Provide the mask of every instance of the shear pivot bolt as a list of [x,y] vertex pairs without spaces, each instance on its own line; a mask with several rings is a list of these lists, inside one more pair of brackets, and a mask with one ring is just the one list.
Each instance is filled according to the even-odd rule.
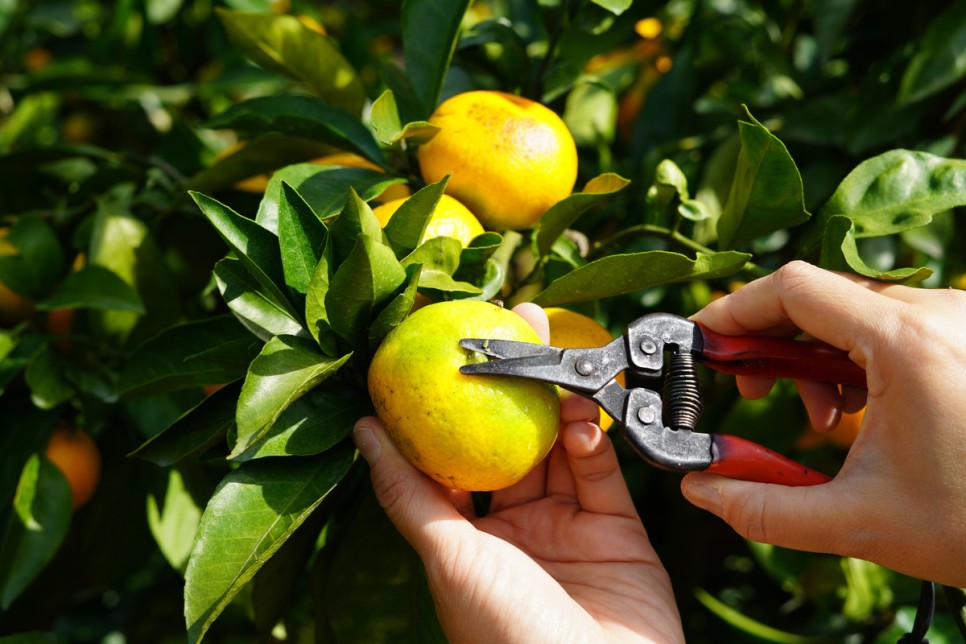
[[650,355],[655,353],[657,349],[656,345],[653,341],[649,340],[643,340],[640,346],[642,351],[646,354]]
[[656,419],[656,415],[653,409],[649,407],[643,407],[638,410],[638,418],[643,424],[648,425],[653,423]]
[[591,361],[587,360],[581,360],[575,363],[575,369],[577,373],[583,376],[589,376],[595,372],[595,367]]

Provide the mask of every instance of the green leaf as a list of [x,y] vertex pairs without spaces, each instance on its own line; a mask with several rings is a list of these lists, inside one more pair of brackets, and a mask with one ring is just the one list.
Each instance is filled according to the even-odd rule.
[[317,140],[358,154],[380,166],[385,164],[380,147],[367,128],[356,118],[339,109],[330,108],[315,98],[307,96],[272,96],[255,98],[233,106],[205,123],[204,127],[215,129],[232,129],[250,132],[275,132],[291,136]]
[[460,242],[453,238],[443,236],[429,239],[401,261],[403,266],[420,265],[422,269],[419,276],[419,286],[445,292],[454,292],[470,295],[476,295],[480,294],[480,289],[471,284],[454,280],[452,276],[458,267],[462,248]]
[[593,3],[616,15],[620,15],[632,5],[632,0],[592,0]]
[[698,588],[695,592],[696,598],[712,613],[728,624],[743,633],[747,633],[759,640],[783,644],[818,644],[818,642],[825,641],[825,638],[803,636],[783,631],[754,620],[709,593],[702,588]]
[[203,510],[195,502],[185,483],[182,472],[175,468],[170,468],[162,497],[149,494],[147,501],[147,520],[149,528],[163,556],[175,570],[182,571],[186,565],[191,552]]
[[30,391],[30,398],[36,406],[42,409],[52,409],[69,400],[75,395],[75,388],[66,376],[67,360],[57,348],[50,344],[44,344],[34,355],[28,364],[25,373],[25,379]]
[[963,54],[966,49],[966,6],[962,3],[952,3],[949,7],[934,17],[924,37],[915,40],[916,51],[902,78],[898,99],[902,103],[909,103],[925,99],[954,84],[966,76],[966,58]]
[[277,335],[309,335],[301,323],[287,308],[279,305],[276,298],[267,296],[260,290],[260,285],[240,260],[227,258],[217,262],[213,272],[218,287],[226,303],[240,322],[252,333],[264,342]]
[[330,276],[332,261],[331,238],[327,236],[325,245],[308,287],[306,297],[305,319],[310,332],[324,353],[330,356],[336,356],[338,352],[337,345],[338,339],[329,322],[325,306],[325,298],[329,288]]
[[275,456],[308,456],[324,452],[349,435],[355,422],[360,418],[373,413],[372,406],[368,396],[358,391],[339,388],[329,389],[324,386],[312,389],[289,405],[274,421],[263,437],[248,449],[232,458],[237,462]]
[[588,181],[582,192],[572,194],[551,207],[542,217],[539,223],[536,246],[538,256],[544,256],[549,252],[556,240],[585,212],[598,203],[627,186],[631,182],[613,173],[605,173]]
[[200,193],[192,192],[191,196],[222,238],[258,284],[258,290],[280,310],[297,320],[298,316],[288,299],[278,287],[285,282],[278,237],[255,222],[236,213],[232,209],[209,197]]
[[427,226],[445,190],[449,177],[448,175],[439,181],[428,185],[419,190],[399,206],[390,219],[385,228],[385,235],[390,245],[399,259],[412,253],[420,245]]
[[454,53],[464,15],[469,5],[469,0],[403,0],[401,16],[401,27],[404,61],[409,81],[420,111],[412,120],[424,120],[428,118],[438,103],[444,80]]
[[373,354],[387,334],[407,317],[411,313],[415,300],[420,279],[422,265],[416,264],[408,267],[406,271],[407,275],[405,286],[401,292],[397,295],[383,308],[369,327],[368,336],[370,350]]
[[252,362],[239,397],[236,415],[237,437],[231,457],[238,456],[250,448],[265,435],[272,425],[289,406],[303,395],[335,373],[350,358],[351,354],[338,358],[331,358],[319,353],[314,343],[309,340],[290,336],[279,336],[271,339]]
[[342,261],[351,253],[360,235],[366,235],[375,240],[383,240],[383,233],[378,219],[374,214],[370,206],[356,192],[354,188],[349,188],[348,196],[341,214],[331,226],[330,231],[332,236],[334,257],[337,264]]
[[71,519],[72,505],[72,492],[64,476],[58,468],[45,458],[35,453],[27,461],[22,470],[13,503],[13,508],[0,545],[0,608],[7,610],[15,599],[24,591],[55,555],[67,533]]
[[927,267],[897,269],[889,271],[879,271],[870,267],[862,260],[857,247],[854,223],[846,216],[835,216],[828,221],[824,235],[820,266],[827,269],[854,273],[878,280],[909,284],[927,279],[934,272]]
[[732,248],[766,235],[807,221],[810,215],[805,208],[802,180],[796,165],[783,143],[752,117],[746,108],[747,122],[739,120],[739,134],[741,145],[732,186],[717,226],[720,248],[726,249]]
[[37,309],[82,308],[131,311],[141,314],[145,313],[144,305],[138,293],[125,281],[112,271],[102,266],[88,265],[78,271],[70,273],[55,291],[46,299],[37,303]]
[[[229,382],[243,377],[251,360],[257,355],[260,342],[231,315],[219,315],[170,327],[138,346],[131,354],[119,378],[120,387],[119,394],[128,398],[162,393],[188,387]],[[213,348],[219,349],[219,354],[208,353]]]
[[346,474],[353,460],[353,450],[346,445],[316,457],[264,459],[243,464],[225,477],[211,498],[202,516],[196,541],[187,567],[185,579],[185,613],[189,642],[199,642],[217,617],[261,567],[308,517]]
[[587,301],[629,293],[639,290],[677,282],[700,279],[712,279],[733,274],[741,269],[750,258],[750,254],[732,251],[709,254],[699,253],[693,260],[684,255],[666,251],[647,251],[638,253],[614,255],[597,260],[578,268],[556,280],[534,298],[534,302],[542,306],[550,306]]
[[325,220],[341,212],[345,206],[351,188],[365,201],[370,201],[384,192],[389,186],[406,182],[403,178],[390,176],[370,169],[335,166],[322,166],[309,163],[288,166],[275,173],[270,180],[258,210],[256,221],[269,231],[277,231],[278,209],[282,181],[290,184],[312,208],[320,219]]
[[966,205],[966,160],[948,159],[922,152],[897,149],[889,151],[860,163],[840,184],[818,214],[819,226],[823,229],[828,221],[836,215],[845,215],[854,222],[856,238],[890,235],[925,225],[937,214],[958,206]]
[[328,235],[326,228],[302,197],[289,184],[282,182],[282,196],[279,203],[279,215],[278,228],[282,262],[286,284],[296,291],[303,294],[307,293],[311,280],[326,244]]
[[241,389],[241,381],[221,387],[156,435],[140,446],[129,455],[150,461],[161,467],[168,467],[183,460],[200,456],[214,446],[223,442],[229,430],[234,426],[236,406]]
[[394,145],[402,140],[408,140],[417,145],[429,140],[440,129],[426,121],[419,121],[408,123],[404,126],[401,121],[394,95],[392,90],[387,90],[374,101],[371,111],[371,122],[377,138],[380,142],[389,145]]
[[368,235],[360,234],[352,251],[333,276],[324,301],[332,329],[357,350],[368,347],[367,328],[374,315],[405,281],[406,273],[389,247],[373,239]]
[[18,217],[3,240],[5,246],[13,245],[17,251],[11,255],[7,250],[0,258],[0,282],[19,294],[35,299],[43,298],[52,290],[60,276],[64,262],[60,244],[53,230],[47,222],[38,215],[26,215]]
[[354,116],[359,116],[366,99],[365,88],[356,71],[339,51],[332,40],[315,32],[304,25],[294,16],[274,13],[249,13],[215,9],[232,40],[255,62],[264,68],[278,72],[302,82],[329,105],[343,110]]

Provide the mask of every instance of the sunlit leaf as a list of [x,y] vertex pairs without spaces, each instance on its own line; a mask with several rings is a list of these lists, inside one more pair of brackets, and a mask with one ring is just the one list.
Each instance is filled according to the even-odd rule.
[[538,255],[542,256],[548,253],[554,242],[568,228],[585,212],[611,195],[621,190],[631,182],[613,173],[606,173],[590,180],[581,192],[572,194],[549,209],[541,218],[537,232],[537,249]]
[[431,218],[445,190],[449,178],[447,174],[442,180],[428,185],[419,190],[400,205],[386,224],[385,231],[386,238],[398,257],[402,258],[411,253],[418,247]]
[[695,259],[676,253],[664,251],[647,251],[639,253],[613,255],[597,260],[578,268],[556,280],[534,298],[534,302],[542,306],[548,306],[587,301],[630,293],[642,289],[694,279],[710,279],[734,274],[742,268],[751,256],[745,253],[730,251],[711,254],[698,254]]
[[198,643],[215,619],[262,566],[306,519],[344,476],[352,463],[353,451],[347,446],[314,457],[263,459],[243,464],[224,478],[205,508],[185,575],[185,614],[189,642]]
[[825,231],[820,266],[831,270],[851,272],[878,280],[907,284],[918,282],[928,278],[934,272],[927,267],[913,268],[903,268],[886,271],[879,271],[867,265],[860,256],[856,242],[855,226],[851,219],[844,216],[835,216],[828,221]]
[[222,259],[215,265],[214,272],[216,283],[227,305],[238,320],[252,333],[263,341],[267,341],[277,335],[309,335],[301,323],[287,308],[279,305],[276,298],[267,296],[261,291],[261,285],[251,275],[243,263],[236,259]]
[[405,139],[417,144],[427,141],[440,129],[426,121],[417,121],[403,125],[400,118],[394,95],[391,90],[386,90],[373,104],[371,112],[371,119],[374,131],[379,141],[387,145],[393,145]]
[[310,282],[327,243],[327,230],[304,199],[289,185],[283,182],[282,187],[282,194],[279,205],[279,217],[278,228],[282,262],[286,284],[296,291],[303,294],[307,293]]
[[359,114],[365,101],[365,89],[356,71],[339,51],[332,40],[306,27],[294,16],[275,13],[249,13],[216,9],[217,13],[232,40],[257,64],[303,82],[328,104],[354,115]]
[[171,468],[168,472],[168,477],[163,496],[149,495],[147,505],[147,523],[161,552],[170,565],[176,570],[183,570],[191,553],[202,511],[195,502],[185,484],[183,475],[177,468]]

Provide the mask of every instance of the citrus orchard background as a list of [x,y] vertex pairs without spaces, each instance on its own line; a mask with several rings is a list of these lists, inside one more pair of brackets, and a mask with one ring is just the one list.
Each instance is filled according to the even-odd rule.
[[[300,2],[253,0],[4,2],[0,8],[0,514],[0,633],[32,641],[212,641],[428,642],[441,640],[420,564],[373,502],[366,472],[346,439],[354,419],[373,410],[366,382],[369,362],[389,331],[428,302],[458,300],[530,301],[586,316],[555,329],[595,344],[647,311],[687,313],[796,257],[875,278],[930,287],[966,287],[966,241],[958,215],[966,202],[964,149],[966,8],[931,0],[897,9],[859,0],[802,2],[571,0]],[[787,551],[741,540],[719,521],[681,501],[678,478],[638,462],[617,439],[624,472],[652,539],[673,580],[690,642],[894,641],[911,623],[919,583],[862,561]],[[743,435],[833,473],[859,424],[817,437],[787,382],[762,401],[742,401],[731,379],[706,372],[703,428]],[[960,591],[945,589],[930,641],[959,641],[964,603]],[[459,101],[484,89],[487,121],[513,153],[459,132],[480,115]],[[456,237],[427,235],[431,214],[450,212],[449,196],[462,201]],[[543,174],[535,178],[513,164],[532,153]]]

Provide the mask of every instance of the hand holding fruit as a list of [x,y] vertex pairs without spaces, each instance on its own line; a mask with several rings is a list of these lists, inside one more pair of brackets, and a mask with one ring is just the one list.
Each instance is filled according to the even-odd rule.
[[[860,557],[909,575],[957,586],[966,585],[966,480],[962,473],[966,455],[966,404],[960,392],[966,371],[966,294],[953,290],[926,290],[869,281],[824,271],[797,261],[711,304],[693,318],[723,334],[791,334],[799,330],[850,352],[852,359],[868,371],[867,400],[858,392],[812,383],[796,383],[815,428],[833,428],[842,410],[853,411],[867,404],[861,430],[839,474],[826,485],[796,488],[750,483],[702,473],[688,474],[681,485],[687,499],[720,516],[746,538],[796,549]],[[772,383],[762,379],[742,378],[738,387],[747,398],[765,395]]]
[[[597,425],[597,405],[574,395],[561,400],[562,430],[551,453],[517,484],[494,492],[487,516],[475,517],[469,493],[449,490],[413,468],[395,448],[375,418],[360,419],[354,434],[358,447],[371,466],[374,489],[391,520],[423,558],[442,625],[452,641],[603,641],[644,637],[660,642],[683,641],[680,622],[668,576],[649,542],[620,471],[613,445]],[[538,308],[528,304],[523,310],[546,341],[547,322]]]

